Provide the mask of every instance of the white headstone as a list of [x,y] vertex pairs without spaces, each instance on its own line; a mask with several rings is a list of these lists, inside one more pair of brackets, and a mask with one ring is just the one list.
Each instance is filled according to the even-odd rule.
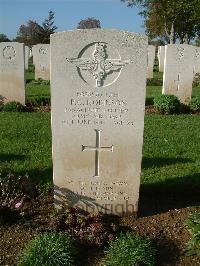
[[165,45],[165,57],[164,68],[163,83],[163,87],[162,94],[171,94],[177,96],[182,103],[187,103],[190,101],[192,92],[193,74],[194,55],[193,50],[193,46],[185,44],[181,45],[172,44],[174,45]]
[[137,212],[139,193],[142,152],[144,119],[147,59],[147,40],[146,36],[115,30],[91,29],[70,31],[51,35],[51,88],[53,159],[53,170],[55,190],[55,207],[68,206],[77,206],[88,211],[99,211],[118,214]]
[[148,45],[148,49],[147,62],[147,78],[153,78],[154,60],[155,62],[155,46],[151,45]]
[[158,54],[159,68],[159,72],[163,72],[164,70],[164,65],[165,51],[165,46],[159,46],[158,49]]
[[25,57],[25,51],[24,44],[15,42],[1,42],[0,45],[0,95],[4,98],[4,102],[8,102],[13,101],[19,102],[23,104],[25,104],[25,61],[24,55]]
[[200,73],[200,47],[195,47],[194,45],[194,74]]
[[30,50],[28,46],[25,46],[25,69],[28,69],[28,63]]
[[34,45],[32,49],[33,55],[33,61],[35,65],[35,79],[39,79],[40,78],[44,80],[50,80],[50,45],[48,44],[36,44],[38,45]]

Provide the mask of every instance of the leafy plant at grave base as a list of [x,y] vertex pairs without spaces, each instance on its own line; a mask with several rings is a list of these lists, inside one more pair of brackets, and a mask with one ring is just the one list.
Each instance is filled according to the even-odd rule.
[[136,266],[140,265],[149,266],[153,266],[155,263],[156,250],[155,249],[152,245],[150,239],[147,237],[142,237],[132,232],[130,232],[125,235],[121,234],[121,235],[117,240],[113,241],[105,252],[105,256],[102,262],[102,266],[125,266],[123,265],[130,266]]
[[57,266],[73,266],[75,261],[76,249],[73,240],[68,236],[59,233],[51,232],[49,233],[45,233],[37,237],[31,241],[26,247],[22,253],[20,261],[19,260],[18,266],[50,266],[48,265]]
[[2,111],[4,106],[4,98],[1,94],[0,96],[0,111]]
[[172,95],[161,95],[154,98],[154,107],[162,114],[170,114],[178,112],[180,107],[180,102],[178,98],[176,96]]
[[192,97],[191,102],[189,104],[190,109],[193,111],[200,111],[200,97]]
[[145,106],[149,106],[153,105],[154,101],[154,98],[152,97],[146,97],[145,104]]
[[4,104],[3,109],[4,112],[25,112],[27,111],[27,107],[18,102],[12,101],[14,102],[9,102]]
[[36,80],[32,80],[30,83],[32,84],[39,85],[50,85],[50,81],[48,80],[44,80],[40,78]]
[[200,84],[200,73],[196,73],[198,74],[195,74],[193,81],[193,85],[191,86],[195,87],[198,87]]
[[195,213],[191,215],[190,214],[190,218],[189,216],[187,220],[186,218],[186,225],[187,225],[192,236],[190,241],[188,242],[187,247],[187,253],[185,253],[189,256],[197,255],[200,256],[200,213]]
[[22,216],[27,215],[31,205],[31,200],[37,195],[37,191],[35,186],[33,184],[30,179],[28,175],[22,176],[17,176],[13,174],[9,174],[5,176],[0,176],[0,204],[1,212],[2,212],[6,209],[4,208],[9,208],[12,210],[17,210]]
[[153,79],[147,79],[147,86],[162,86],[163,82],[161,79],[155,78],[151,78]]
[[119,226],[109,221],[108,220],[108,216],[103,215],[99,214],[89,214],[84,212],[77,208],[70,208],[66,210],[59,213],[53,217],[50,223],[50,227],[54,230],[58,231],[63,230],[72,236],[79,240],[79,242],[90,245],[103,246],[112,240],[116,239],[116,235],[119,230]]
[[8,225],[10,225],[14,223],[21,218],[20,213],[17,211],[9,208],[5,206],[0,206],[0,226],[3,225],[3,226]]
[[35,97],[31,97],[27,99],[26,104],[27,106],[32,107],[48,106],[50,106],[51,105],[50,96],[33,96]]

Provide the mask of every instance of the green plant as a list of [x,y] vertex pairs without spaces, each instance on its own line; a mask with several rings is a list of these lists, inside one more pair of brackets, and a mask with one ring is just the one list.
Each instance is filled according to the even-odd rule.
[[146,97],[145,106],[149,106],[153,105],[154,101],[154,98],[152,97]]
[[147,79],[147,86],[162,86],[163,83],[162,79],[154,78],[150,78],[152,79]]
[[37,193],[36,188],[33,184],[30,179],[28,175],[22,176],[18,176],[14,174],[9,174],[5,176],[0,175],[0,202],[2,206],[6,206],[10,208],[14,208],[18,209],[20,208],[28,202],[31,198],[35,197]]
[[188,227],[192,237],[191,238],[187,245],[187,255],[189,256],[196,255],[200,256],[200,213],[195,213],[191,215],[190,214],[190,218],[189,216],[187,220],[186,218],[186,224]]
[[198,73],[194,76],[193,83],[193,87],[198,87],[200,84],[200,73]]
[[155,248],[151,245],[151,240],[147,237],[142,237],[138,235],[135,233],[128,233],[125,235],[121,235],[117,240],[113,241],[105,252],[106,254],[103,260],[102,265],[105,266],[131,266],[146,265],[151,266],[155,264],[155,258],[156,252]]
[[5,112],[23,112],[27,111],[27,110],[26,106],[25,106],[18,102],[12,101],[14,102],[9,102],[5,104],[4,103],[3,110]]
[[72,239],[68,236],[59,233],[55,233],[49,232],[51,233],[45,233],[37,237],[30,242],[27,246],[22,253],[20,261],[19,260],[18,266],[70,266],[74,265],[74,261],[76,250]]
[[180,102],[176,96],[172,95],[160,95],[162,96],[155,97],[154,100],[154,106],[160,113],[164,114],[168,114],[175,113],[179,110],[180,106]]
[[200,111],[200,97],[192,97],[191,102],[189,104],[190,109],[193,111]]
[[45,106],[49,106],[51,105],[50,100],[50,96],[33,96],[35,97],[31,97],[26,101],[26,105],[28,106],[35,107]]
[[32,84],[39,85],[50,85],[50,81],[48,80],[44,80],[40,78],[36,80],[32,80],[30,83]]

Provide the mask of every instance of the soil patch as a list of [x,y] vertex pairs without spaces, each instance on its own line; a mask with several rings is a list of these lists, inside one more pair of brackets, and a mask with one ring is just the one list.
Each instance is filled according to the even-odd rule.
[[[140,234],[150,236],[158,250],[157,265],[172,266],[184,265],[185,266],[196,266],[200,265],[200,260],[197,256],[187,257],[185,254],[186,242],[190,239],[190,235],[184,223],[189,214],[200,210],[200,207],[187,207],[161,212],[154,210],[153,214],[146,216],[146,211],[142,208],[140,211],[140,216],[137,220],[132,216],[120,218],[120,224],[125,228],[136,231]],[[16,265],[19,255],[24,247],[29,241],[31,239],[42,232],[50,230],[49,224],[53,213],[54,213],[53,200],[53,193],[49,193],[48,195],[41,195],[34,201],[30,217],[22,218],[14,222],[10,225],[0,225],[0,265],[5,266],[11,266]],[[99,263],[103,254],[103,250],[94,247],[94,248],[83,247],[80,265],[97,266]]]

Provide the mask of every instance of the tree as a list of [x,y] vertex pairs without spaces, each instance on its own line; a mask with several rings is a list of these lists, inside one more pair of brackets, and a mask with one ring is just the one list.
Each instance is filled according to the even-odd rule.
[[163,39],[168,43],[175,43],[177,39],[182,43],[189,43],[191,39],[194,39],[200,31],[200,13],[198,8],[200,4],[200,0],[158,0],[121,0],[122,2],[126,2],[129,7],[139,6],[143,9],[139,14],[143,16],[145,20],[144,23],[146,27],[146,31],[150,38],[159,37]]
[[44,20],[44,21],[40,27],[38,34],[39,39],[42,40],[39,42],[44,43],[50,43],[50,35],[54,33],[57,28],[57,26],[54,26],[54,17],[55,15],[53,11],[49,11],[49,13],[48,18]]
[[40,26],[36,21],[30,20],[29,20],[26,25],[21,25],[18,31],[17,37],[16,37],[15,41],[24,43],[26,45],[30,46],[34,45],[38,43],[40,43],[40,39],[38,35],[38,34],[40,30]]
[[86,29],[97,28],[101,28],[100,21],[94,18],[88,18],[86,19],[82,19],[78,24],[77,29]]
[[0,33],[0,42],[10,42],[9,38],[4,34],[2,33]]
[[38,43],[50,43],[50,34],[53,34],[57,28],[58,27],[54,26],[54,13],[53,11],[49,11],[49,13],[48,18],[44,20],[44,22],[40,26],[36,21],[30,20],[28,21],[26,25],[21,25],[18,31],[18,33],[16,39],[15,38],[16,41],[25,43],[25,45],[29,45],[30,46],[34,45]]

